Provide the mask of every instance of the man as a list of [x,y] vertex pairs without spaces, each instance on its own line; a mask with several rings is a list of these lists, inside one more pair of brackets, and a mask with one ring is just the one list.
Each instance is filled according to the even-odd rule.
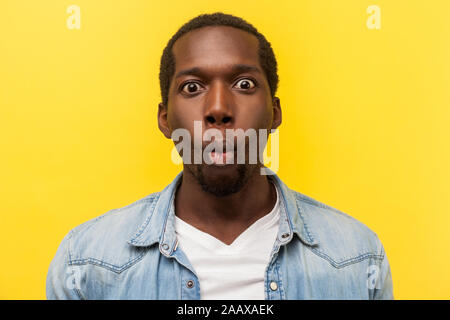
[[[158,112],[158,125],[164,136],[171,139],[176,130],[184,130],[193,136],[194,152],[180,151],[184,162],[183,171],[162,192],[154,193],[125,207],[113,210],[74,229],[64,238],[50,266],[47,279],[47,298],[52,299],[393,299],[391,272],[384,249],[376,234],[355,219],[335,209],[290,189],[274,174],[262,174],[263,164],[250,162],[250,138],[241,140],[230,150],[228,146],[239,140],[225,135],[226,130],[269,132],[281,124],[280,100],[275,95],[278,83],[277,64],[270,44],[255,28],[240,18],[220,13],[197,16],[184,25],[167,44],[161,60],[160,79],[162,98]],[[207,130],[214,129],[228,138],[209,140],[215,143],[227,143],[227,148],[220,147],[207,151],[207,139],[195,137],[196,124]],[[244,163],[235,160],[241,145],[246,146]],[[191,161],[198,150],[203,152],[202,162]],[[257,135],[259,141],[266,139],[261,133]],[[256,148],[259,155],[263,148]]]

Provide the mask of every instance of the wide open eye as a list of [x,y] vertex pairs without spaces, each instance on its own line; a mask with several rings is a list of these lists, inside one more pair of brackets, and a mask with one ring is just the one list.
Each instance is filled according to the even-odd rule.
[[256,86],[253,80],[246,78],[238,81],[235,86],[239,89],[245,90],[252,89]]
[[182,88],[182,92],[183,91],[186,93],[195,93],[201,89],[202,88],[198,83],[194,82],[189,82],[185,84],[184,84]]

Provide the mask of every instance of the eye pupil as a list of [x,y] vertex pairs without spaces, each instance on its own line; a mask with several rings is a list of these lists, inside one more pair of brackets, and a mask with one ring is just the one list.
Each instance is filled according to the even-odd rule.
[[196,84],[192,83],[191,83],[189,84],[188,84],[187,88],[189,92],[194,92],[198,89],[197,88]]
[[250,87],[251,86],[249,81],[245,80],[244,79],[241,83],[240,87],[243,89],[249,89]]

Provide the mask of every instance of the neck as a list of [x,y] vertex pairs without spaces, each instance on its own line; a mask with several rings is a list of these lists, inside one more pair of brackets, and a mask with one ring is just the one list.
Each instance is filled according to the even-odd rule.
[[190,171],[185,169],[183,172],[181,184],[177,190],[175,198],[175,212],[178,217],[188,223],[206,232],[225,239],[231,239],[257,220],[270,212],[273,208],[276,202],[276,192],[274,186],[268,180],[267,176],[261,175],[258,167],[249,178],[246,184],[238,192],[222,197],[218,197],[203,190],[200,185]]

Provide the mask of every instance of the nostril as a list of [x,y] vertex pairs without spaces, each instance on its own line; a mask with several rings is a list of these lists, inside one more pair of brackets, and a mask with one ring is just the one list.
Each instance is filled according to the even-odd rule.
[[215,121],[214,117],[210,116],[207,116],[206,118],[207,122],[211,123],[215,123]]
[[223,123],[227,123],[231,121],[231,117],[224,117],[222,120]]

